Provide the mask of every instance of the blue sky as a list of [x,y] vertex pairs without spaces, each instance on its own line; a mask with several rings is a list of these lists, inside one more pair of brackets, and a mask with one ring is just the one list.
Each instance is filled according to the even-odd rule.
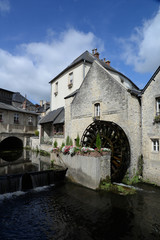
[[93,48],[97,48],[100,54],[100,58],[105,58],[111,60],[111,66],[124,74],[132,80],[139,88],[143,88],[160,64],[160,0],[76,0],[0,0],[0,88],[4,88],[13,91],[17,91],[24,95],[31,100],[38,103],[41,99],[46,100],[50,100],[50,88],[49,81],[57,75],[62,70],[66,67],[77,57],[86,50],[91,52]]

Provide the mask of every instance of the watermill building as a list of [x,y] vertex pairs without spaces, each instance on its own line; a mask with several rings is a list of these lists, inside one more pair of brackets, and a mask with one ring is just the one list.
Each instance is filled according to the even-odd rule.
[[146,85],[144,89],[140,90],[130,79],[115,69],[111,67],[110,61],[105,59],[100,60],[98,51],[95,49],[90,53],[86,51],[76,59],[58,75],[50,81],[51,89],[51,111],[40,121],[41,127],[41,131],[40,138],[47,141],[49,140],[53,142],[56,138],[59,146],[69,135],[74,141],[79,134],[82,146],[88,146],[95,147],[97,133],[99,132],[102,143],[102,147],[107,147],[111,149],[111,171],[112,177],[116,179],[121,178],[127,171],[131,177],[136,174],[139,159],[143,157],[143,177],[158,184],[160,179],[159,174],[160,159],[159,148],[160,128],[159,123],[160,119],[159,115],[160,109],[160,68],[158,68]]

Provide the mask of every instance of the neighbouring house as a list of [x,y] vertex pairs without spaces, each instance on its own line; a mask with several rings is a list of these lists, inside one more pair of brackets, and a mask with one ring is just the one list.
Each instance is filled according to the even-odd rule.
[[34,105],[20,94],[21,93],[15,93],[11,91],[4,89],[0,88],[0,146],[4,139],[12,139],[14,143],[18,139],[22,140],[23,146],[29,145],[30,139],[30,137],[34,135],[35,131],[37,128],[37,114],[35,111]]
[[98,132],[100,136],[102,147],[106,147],[111,149],[111,176],[113,181],[120,181],[127,171],[130,177],[134,176],[137,172],[145,178],[158,184],[160,179],[159,169],[160,165],[159,143],[160,133],[160,119],[159,115],[160,109],[160,68],[158,68],[142,91],[126,76],[112,67],[109,60],[100,60],[98,51],[95,48],[90,54],[87,50],[77,58],[66,68],[54,78],[50,81],[51,89],[51,102],[50,111],[45,117],[40,120],[41,129],[40,134],[41,143],[48,142],[52,143],[56,140],[59,146],[64,142],[69,135],[74,142],[79,134],[82,146],[88,146],[96,148],[96,139]]
[[14,92],[12,96],[12,105],[16,107],[30,111],[34,111],[35,113],[36,109],[36,106],[26,98],[28,97],[26,95],[25,97],[23,96],[18,92]]

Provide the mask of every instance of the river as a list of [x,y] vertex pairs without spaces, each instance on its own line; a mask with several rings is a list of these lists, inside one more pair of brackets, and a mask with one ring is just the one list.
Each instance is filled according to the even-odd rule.
[[95,191],[66,182],[65,184],[41,187],[24,192],[20,191],[11,193],[1,194],[0,197],[0,239],[15,240],[21,240],[25,239],[36,240],[40,239],[45,240],[115,240],[129,240],[127,239],[136,240],[160,240],[160,188],[144,184],[138,184],[137,193],[134,195],[126,196],[100,191]]

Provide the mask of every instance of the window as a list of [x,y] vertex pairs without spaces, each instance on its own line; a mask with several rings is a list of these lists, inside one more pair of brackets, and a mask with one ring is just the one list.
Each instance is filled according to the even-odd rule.
[[159,152],[159,139],[152,139],[152,151],[157,152]]
[[95,117],[100,117],[100,104],[98,103],[97,102],[94,106],[94,113]]
[[160,98],[157,98],[156,101],[156,115],[159,116],[160,114]]
[[58,93],[58,82],[56,82],[55,85],[55,92],[54,93],[56,97]]
[[33,118],[34,117],[30,116],[28,118],[28,123],[29,125],[33,125]]
[[68,86],[68,88],[71,88],[73,85],[73,73],[72,71],[69,75]]
[[15,124],[19,123],[19,114],[15,113],[14,116],[14,123],[17,123]]
[[55,125],[54,126],[54,137],[58,136],[56,137],[60,136],[59,137],[64,135],[64,125],[62,124],[57,124]]
[[0,122],[3,122],[3,116],[1,112],[0,115]]

